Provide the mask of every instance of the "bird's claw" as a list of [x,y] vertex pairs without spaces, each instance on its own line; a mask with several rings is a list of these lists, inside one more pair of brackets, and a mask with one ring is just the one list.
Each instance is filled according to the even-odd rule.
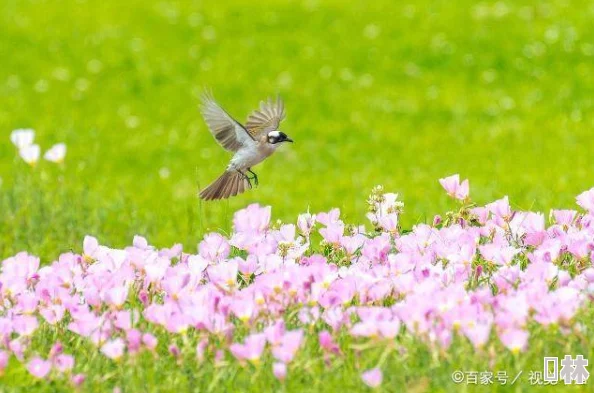
[[239,170],[238,171],[244,178],[248,183],[250,189],[252,189],[253,188],[252,181],[253,180],[256,187],[259,185],[258,178],[258,177],[255,173],[248,169],[248,172],[253,175],[251,177]]
[[248,172],[252,174],[252,177],[248,179],[250,180],[254,180],[254,181],[256,188],[259,184],[258,177],[254,172],[249,169],[248,168]]

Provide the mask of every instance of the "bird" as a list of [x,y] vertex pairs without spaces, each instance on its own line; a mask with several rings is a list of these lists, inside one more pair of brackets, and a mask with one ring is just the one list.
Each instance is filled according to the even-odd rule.
[[234,154],[229,163],[224,173],[207,187],[199,193],[199,197],[205,201],[225,199],[240,194],[253,187],[259,185],[258,176],[251,168],[263,161],[275,152],[279,146],[286,142],[294,142],[286,134],[278,129],[281,122],[285,117],[284,103],[278,95],[275,101],[269,98],[265,101],[261,101],[258,109],[251,112],[244,126],[227,113],[215,100],[211,92],[206,91],[202,96],[200,110],[210,132],[221,146]]

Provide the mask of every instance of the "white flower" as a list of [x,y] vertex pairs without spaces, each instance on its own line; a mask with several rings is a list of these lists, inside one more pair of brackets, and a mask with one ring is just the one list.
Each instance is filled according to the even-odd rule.
[[19,150],[24,148],[33,144],[34,139],[35,135],[35,131],[32,129],[17,129],[11,132],[10,138],[12,142]]
[[56,163],[60,163],[63,162],[66,154],[66,149],[67,151],[66,145],[63,143],[59,143],[54,145],[44,154],[44,158],[49,161]]
[[170,177],[170,172],[169,168],[165,167],[162,167],[159,171],[159,175],[162,179],[166,179]]
[[19,150],[19,153],[22,159],[28,164],[32,166],[36,164],[39,158],[40,154],[40,149],[39,145],[35,144],[31,145],[29,145],[24,147]]

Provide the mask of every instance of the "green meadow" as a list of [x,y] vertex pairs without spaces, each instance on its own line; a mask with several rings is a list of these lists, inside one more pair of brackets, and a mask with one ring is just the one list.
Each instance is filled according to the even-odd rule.
[[[338,206],[348,222],[365,222],[366,198],[376,184],[399,194],[405,205],[401,226],[406,229],[454,207],[437,180],[455,173],[469,179],[472,199],[481,205],[508,195],[514,208],[547,212],[552,208],[576,208],[574,196],[594,185],[594,3],[585,0],[519,1],[361,1],[325,0],[191,1],[1,0],[0,11],[0,260],[25,250],[50,262],[64,251],[81,251],[83,237],[89,233],[111,248],[128,246],[137,233],[159,248],[181,243],[191,253],[207,231],[230,232],[233,212],[252,203],[272,206],[273,218],[294,223],[298,213],[327,211]],[[259,175],[260,187],[227,201],[201,203],[196,194],[222,173],[231,156],[214,141],[198,111],[199,97],[209,87],[220,104],[241,123],[264,98],[281,94],[288,114],[280,129],[295,140],[253,170]],[[226,390],[253,384],[252,391],[301,391],[324,366],[321,361],[283,387],[270,375],[258,380],[252,369],[242,369],[232,375],[204,369],[197,374],[144,357],[142,371],[127,370],[121,365],[112,365],[97,354],[89,365],[119,378],[108,387],[129,379],[128,391],[139,392],[151,385],[181,391],[214,389],[221,380]],[[443,385],[443,391],[459,388],[449,380],[452,364],[482,370],[490,366],[479,357],[464,358],[473,349],[467,342],[452,355],[453,363],[438,365],[421,345],[411,344],[414,361],[403,365],[388,359],[385,387],[407,386],[412,392]],[[66,142],[68,152],[61,166],[41,159],[33,168],[22,161],[9,138],[12,129],[33,128],[43,152],[57,142]],[[533,348],[522,363],[506,360],[497,365],[510,371],[527,364],[536,369],[544,349],[563,349],[563,338],[554,331],[549,346]],[[313,382],[313,391],[335,388],[356,373],[346,361],[323,382]],[[31,382],[14,383],[15,390],[25,391]],[[99,390],[103,380],[97,377],[89,385]],[[13,376],[28,381],[22,367]],[[357,391],[361,384],[346,385],[344,391]],[[35,344],[44,349],[54,341],[49,340]],[[571,348],[589,351],[576,341]],[[427,369],[435,371],[435,380],[428,379]],[[43,388],[60,391],[60,384]]]
[[[253,202],[273,206],[273,217],[291,222],[299,212],[340,208],[351,221],[363,220],[368,192],[376,183],[400,194],[406,205],[403,226],[428,221],[449,204],[436,179],[455,173],[470,179],[473,199],[483,204],[508,194],[516,208],[547,211],[553,207],[574,207],[574,196],[594,185],[593,95],[594,91],[594,5],[587,1],[515,2],[466,2],[426,1],[406,3],[383,2],[303,1],[214,2],[191,1],[4,1],[0,6],[0,166],[1,188],[0,255],[4,257],[25,249],[49,258],[66,249],[79,247],[83,234],[93,234],[106,244],[123,247],[138,232],[160,247],[180,242],[191,249],[207,229],[229,230],[232,212]],[[214,142],[198,112],[199,96],[205,86],[211,88],[221,105],[241,121],[266,97],[279,93],[285,100],[288,115],[281,128],[296,141],[256,168],[261,180],[260,188],[226,202],[201,204],[195,194],[223,171],[230,156]],[[33,169],[21,162],[8,138],[13,128],[34,128],[42,148],[65,141],[69,149],[63,169],[42,161]]]

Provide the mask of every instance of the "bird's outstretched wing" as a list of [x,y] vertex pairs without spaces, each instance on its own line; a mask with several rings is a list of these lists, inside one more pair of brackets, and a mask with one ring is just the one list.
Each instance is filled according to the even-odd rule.
[[254,139],[250,133],[238,122],[234,119],[223,109],[217,104],[213,97],[209,92],[205,92],[202,96],[201,112],[206,123],[211,133],[222,147],[232,152],[236,152],[241,147],[249,144],[254,143]]
[[285,118],[284,104],[280,97],[277,97],[276,102],[269,98],[266,102],[262,101],[260,103],[260,109],[252,112],[247,119],[246,128],[253,137],[261,136],[259,135],[278,129],[280,122]]

